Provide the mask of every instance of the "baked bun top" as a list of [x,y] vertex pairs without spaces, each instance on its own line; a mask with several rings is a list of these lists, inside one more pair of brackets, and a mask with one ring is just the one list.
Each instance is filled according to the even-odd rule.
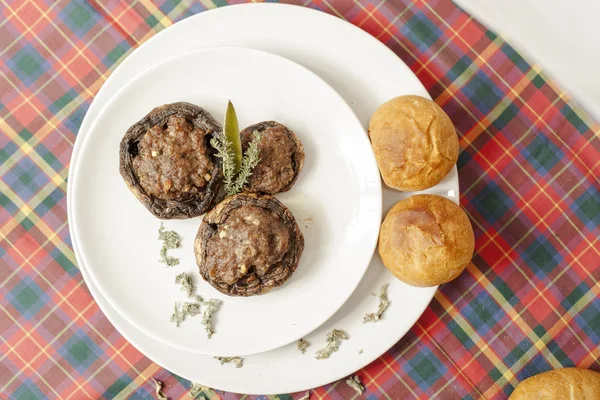
[[436,286],[452,280],[460,274],[471,260],[474,249],[474,233],[468,217],[461,207],[445,197],[425,194],[413,196],[399,202],[390,209],[381,227],[378,249],[386,268],[402,281],[408,284],[421,287]]
[[429,188],[437,184],[444,178],[457,162],[459,150],[458,139],[455,129],[448,115],[434,102],[423,97],[412,95],[407,95],[394,98],[381,105],[372,116],[369,127],[369,134],[380,171],[385,184],[392,188],[403,191],[415,191]]
[[578,368],[561,368],[536,375],[525,380],[519,383],[509,398],[511,400],[532,400],[536,399],[553,400],[576,400],[583,399],[596,400],[600,399],[600,373],[590,370]]

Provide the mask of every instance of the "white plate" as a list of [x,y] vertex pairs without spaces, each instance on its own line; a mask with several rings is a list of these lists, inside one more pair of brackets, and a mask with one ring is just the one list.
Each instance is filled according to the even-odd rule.
[[[350,105],[365,127],[377,106],[392,97],[403,94],[416,94],[428,97],[426,90],[406,65],[384,45],[360,29],[344,21],[321,12],[294,6],[266,4],[249,4],[221,8],[196,15],[176,24],[153,37],[133,52],[113,73],[100,90],[83,121],[79,136],[85,136],[98,113],[112,95],[144,67],[157,63],[156,54],[172,56],[203,47],[228,45],[252,47],[285,56],[309,68],[328,82]],[[326,323],[306,338],[313,343],[306,355],[299,353],[293,345],[247,357],[243,368],[236,369],[229,365],[221,367],[209,357],[187,352],[176,351],[142,333],[120,316],[99,292],[77,252],[77,242],[73,241],[76,257],[88,287],[103,311],[116,328],[137,348],[148,357],[165,368],[182,377],[221,390],[240,393],[273,394],[301,391],[341,379],[375,360],[393,346],[415,323],[434,295],[436,288],[416,288],[407,286],[394,279],[384,268],[379,257],[375,256],[361,283],[346,304]],[[324,344],[324,335],[333,328],[344,328],[352,338],[343,343],[338,352],[328,360],[318,361],[311,357],[314,351]],[[375,292],[386,282],[390,282],[389,293],[392,302],[383,319],[374,324],[361,324],[364,313],[375,309],[377,301],[370,293]],[[458,202],[458,174],[455,167],[441,183],[427,192],[446,196]],[[396,202],[410,194],[383,189],[384,212]],[[82,140],[76,141],[72,160],[77,159]],[[72,221],[70,206],[68,219]],[[68,203],[72,202],[69,189]]]
[[[366,133],[352,111],[340,96],[315,74],[288,59],[265,52],[246,48],[223,47],[199,50],[171,58],[143,72],[114,96],[98,116],[87,134],[74,169],[72,192],[72,228],[81,258],[101,292],[128,321],[154,338],[179,349],[214,356],[239,356],[267,351],[295,341],[317,328],[336,312],[351,295],[367,269],[376,244],[381,216],[381,185],[378,170]],[[199,105],[221,120],[229,98],[235,104],[240,127],[266,120],[276,120],[296,132],[305,147],[305,163],[298,180],[290,191],[277,196],[294,214],[305,238],[305,247],[297,270],[283,286],[261,296],[229,297],[219,292],[201,278],[195,263],[193,243],[201,218],[171,221],[164,225],[182,235],[182,249],[169,252],[181,258],[181,265],[170,268],[158,262],[160,245],[157,232],[160,223],[130,192],[119,173],[119,144],[126,130],[156,106],[181,101]],[[215,318],[215,335],[207,339],[200,318],[189,318],[178,327],[169,321],[176,301],[185,301],[186,297],[175,283],[175,276],[183,270],[192,274],[198,295],[224,300]]]

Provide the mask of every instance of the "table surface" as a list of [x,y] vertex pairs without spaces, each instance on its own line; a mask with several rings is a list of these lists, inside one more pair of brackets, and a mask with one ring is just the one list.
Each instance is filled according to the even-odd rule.
[[[381,40],[411,67],[435,100],[455,122],[462,151],[458,161],[462,204],[474,224],[477,248],[471,264],[457,280],[442,286],[418,323],[390,351],[358,373],[366,387],[365,398],[505,399],[521,379],[560,366],[579,366],[600,371],[600,140],[600,127],[537,67],[529,64],[504,41],[469,17],[449,0],[346,1],[326,0],[304,4],[344,18]],[[71,152],[81,122],[95,94],[112,71],[135,47],[169,25],[195,13],[227,3],[223,0],[109,1],[0,0],[0,319],[0,398],[18,399],[154,398],[152,375],[165,382],[165,393],[172,399],[186,398],[190,383],[148,360],[121,336],[107,320],[90,295],[75,262],[68,231],[65,190]],[[354,391],[340,381],[314,390],[312,399],[353,399]],[[207,390],[204,395],[212,399],[239,399],[239,395]],[[298,399],[303,393],[278,396],[282,399]]]

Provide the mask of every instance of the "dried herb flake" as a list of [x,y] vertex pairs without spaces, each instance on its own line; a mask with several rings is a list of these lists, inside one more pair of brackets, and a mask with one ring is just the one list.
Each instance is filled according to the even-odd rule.
[[299,351],[304,354],[306,352],[306,348],[311,344],[305,340],[303,338],[299,340],[297,344],[297,347]]
[[202,320],[202,324],[205,328],[208,338],[210,338],[214,332],[212,325],[212,317],[215,312],[219,310],[220,306],[222,305],[222,301],[217,299],[211,299],[203,303],[206,307],[203,314]]
[[[206,387],[197,383],[192,382],[192,385],[189,390],[188,394],[189,398],[194,399],[200,399],[204,400],[207,398],[201,393],[208,389],[208,387]],[[200,398],[197,396],[201,396]]]
[[174,312],[171,317],[170,321],[177,324],[175,326],[179,327],[181,323],[185,320],[187,316],[194,316],[199,315],[201,310],[200,307],[200,303],[192,303],[186,302],[180,307],[180,303],[176,302],[174,306]]
[[176,276],[175,283],[181,285],[181,290],[187,293],[188,298],[193,298],[196,302],[186,302],[180,308],[180,303],[175,303],[174,312],[170,320],[177,324],[177,328],[185,320],[187,316],[195,316],[201,314],[201,306],[205,306],[201,322],[207,333],[208,338],[210,338],[214,332],[212,325],[212,317],[215,312],[218,311],[222,304],[222,301],[217,299],[211,299],[205,302],[202,297],[198,295],[194,295],[194,288],[192,279],[190,275],[186,273],[182,273]]
[[158,239],[164,241],[160,251],[160,257],[159,262],[163,263],[170,267],[174,266],[179,264],[179,259],[167,255],[167,250],[178,248],[180,243],[180,238],[178,234],[174,231],[166,231],[162,223],[158,230],[159,234]]
[[364,393],[365,389],[361,382],[359,377],[357,375],[353,375],[355,376],[350,377],[346,380],[346,384],[348,385],[356,391],[358,395],[360,395]]
[[220,361],[221,365],[222,365],[226,363],[232,362],[234,363],[236,368],[241,368],[243,365],[243,360],[245,360],[241,357],[213,357],[216,359]]
[[187,273],[183,272],[176,276],[175,283],[181,285],[181,290],[187,293],[188,297],[190,298],[194,296],[193,294],[194,290],[193,282],[191,276]]
[[153,377],[152,378],[155,384],[155,389],[156,395],[158,400],[168,400],[168,397],[165,396],[162,391],[163,383]]
[[387,289],[390,283],[386,283],[381,287],[379,295],[379,304],[378,309],[376,313],[366,313],[363,320],[363,323],[374,322],[380,319],[384,311],[386,310],[390,303],[387,296]]
[[343,330],[334,329],[331,333],[327,334],[327,342],[326,347],[317,351],[315,357],[317,359],[325,359],[330,357],[330,355],[338,351],[341,341],[348,339],[347,335]]
[[304,396],[298,399],[299,400],[310,400],[310,396],[311,394],[309,390]]

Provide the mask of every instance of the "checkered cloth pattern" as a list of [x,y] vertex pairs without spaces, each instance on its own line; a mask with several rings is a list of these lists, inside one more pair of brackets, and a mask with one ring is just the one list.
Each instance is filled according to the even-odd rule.
[[[537,67],[528,63],[510,45],[469,17],[449,0],[353,0],[309,0],[304,4],[347,20],[378,38],[406,62],[456,124],[462,151],[458,162],[462,202],[475,228],[476,252],[472,262],[458,279],[442,287],[415,327],[391,350],[358,373],[367,387],[364,398],[411,399],[505,399],[521,379],[556,367],[577,366],[600,370],[600,190],[600,127]],[[155,398],[151,375],[165,381],[165,393],[172,399],[186,398],[190,383],[151,362],[123,338],[107,320],[90,295],[75,262],[68,231],[65,194],[70,155],[80,125],[92,99],[113,69],[138,45],[175,22],[206,9],[226,5],[225,0],[135,0],[130,2],[114,0],[0,0],[0,353],[0,399]],[[334,383],[314,390],[312,399],[351,399],[356,395],[346,384]],[[206,397],[238,400],[238,395],[206,390]],[[297,399],[303,394],[279,395],[278,399]]]

